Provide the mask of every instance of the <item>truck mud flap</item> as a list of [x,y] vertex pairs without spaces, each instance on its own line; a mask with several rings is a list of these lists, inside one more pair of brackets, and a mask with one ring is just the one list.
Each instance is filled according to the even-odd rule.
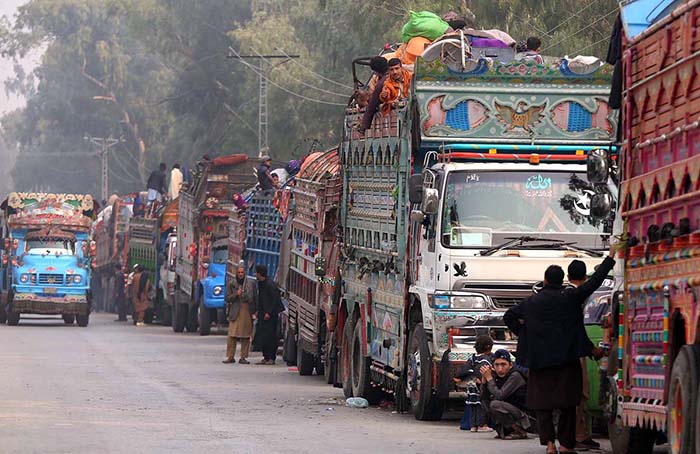
[[438,374],[436,386],[436,394],[439,399],[448,399],[451,387],[451,370],[449,358],[450,348],[444,352],[439,363],[437,364],[438,368]]

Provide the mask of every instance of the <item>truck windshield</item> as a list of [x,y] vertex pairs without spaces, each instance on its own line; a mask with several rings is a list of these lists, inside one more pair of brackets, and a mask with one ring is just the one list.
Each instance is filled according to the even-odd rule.
[[213,253],[212,262],[212,263],[217,264],[225,264],[227,260],[228,256],[228,253],[226,248],[221,248],[223,249],[214,249]]
[[441,236],[443,245],[449,247],[477,247],[490,246],[504,237],[525,234],[539,233],[561,235],[561,238],[587,243],[581,240],[589,236],[592,244],[603,232],[602,220],[590,217],[590,203],[594,190],[587,182],[585,174],[562,172],[513,171],[509,172],[479,172],[460,171],[449,174],[446,184],[442,218]]
[[72,241],[62,240],[28,240],[26,246],[27,253],[31,255],[74,255],[74,244]]

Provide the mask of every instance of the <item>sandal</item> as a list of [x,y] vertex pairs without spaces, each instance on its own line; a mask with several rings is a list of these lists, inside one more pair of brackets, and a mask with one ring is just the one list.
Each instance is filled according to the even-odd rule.
[[508,434],[503,437],[504,440],[517,440],[528,439],[528,437],[526,433],[518,433],[514,432],[509,434]]

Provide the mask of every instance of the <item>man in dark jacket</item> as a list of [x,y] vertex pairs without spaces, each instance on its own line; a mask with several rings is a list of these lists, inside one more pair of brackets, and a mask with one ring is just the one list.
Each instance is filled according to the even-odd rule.
[[[579,287],[563,289],[564,272],[559,266],[553,265],[546,270],[543,290],[508,310],[504,316],[504,320],[509,329],[518,336],[518,360],[524,366],[529,368],[527,407],[536,411],[541,445],[547,445],[547,452],[556,452],[555,437],[560,441],[560,453],[572,452],[576,443],[576,407],[581,400],[582,386],[581,356],[585,356],[587,347],[582,340],[579,328],[582,307],[588,297],[600,287],[615,263],[613,258],[618,246],[612,245],[608,256],[591,278]],[[554,409],[560,410],[559,431],[554,431],[553,414]],[[524,326],[524,336],[519,336]]]
[[483,380],[481,400],[483,407],[497,426],[499,438],[508,439],[527,439],[527,434],[526,430],[530,427],[529,417],[525,414],[527,389],[526,381],[522,373],[513,369],[510,353],[506,350],[500,349],[493,354],[493,370],[489,365],[482,366],[480,371]]
[[258,281],[258,293],[256,339],[255,343],[262,348],[263,356],[263,360],[257,363],[259,365],[274,365],[275,363],[279,339],[277,334],[278,316],[283,307],[279,291],[276,285],[267,275],[268,271],[266,266],[262,265],[256,266],[256,278]]
[[115,321],[120,322],[127,322],[127,312],[125,296],[125,279],[121,264],[117,263],[115,266],[115,276],[113,293],[116,306],[117,307],[118,317]]
[[154,170],[150,175],[147,182],[148,196],[148,200],[149,204],[155,201],[162,202],[162,195],[166,193],[166,176],[165,172],[167,168],[166,163],[161,163],[158,170]]
[[271,172],[271,159],[268,155],[262,156],[262,162],[259,167],[257,171],[257,175],[260,188],[265,191],[273,190],[274,186],[272,177]]
[[370,128],[374,117],[380,106],[380,95],[382,91],[388,75],[388,61],[383,57],[377,56],[370,59],[370,68],[374,71],[373,80],[377,80],[373,88],[370,84],[373,89],[359,128],[361,133]]

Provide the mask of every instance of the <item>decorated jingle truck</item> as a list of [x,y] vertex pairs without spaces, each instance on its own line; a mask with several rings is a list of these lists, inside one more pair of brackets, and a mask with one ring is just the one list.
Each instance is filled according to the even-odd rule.
[[618,166],[603,153],[591,154],[589,179],[595,183],[604,181],[610,172],[621,179],[621,218],[624,224],[617,230],[629,240],[620,275],[624,277],[624,285],[614,295],[610,326],[617,347],[609,362],[608,373],[613,379],[609,400],[611,416],[610,438],[614,453],[651,454],[655,443],[668,437],[669,453],[700,454],[700,306],[698,302],[700,293],[700,147],[700,63],[699,48],[700,0],[651,2],[631,1],[622,3],[619,26],[611,49],[618,45],[622,85],[622,152]]
[[504,62],[471,57],[468,41],[450,35],[432,44],[417,61],[408,100],[375,117],[371,127],[361,133],[356,127],[361,113],[348,108],[345,119],[344,136],[339,152],[342,180],[338,269],[316,270],[341,287],[333,303],[337,321],[334,328],[338,358],[337,375],[347,396],[360,396],[376,402],[384,391],[393,394],[399,410],[411,410],[419,420],[439,420],[450,397],[464,397],[451,378],[472,354],[476,335],[491,334],[496,344],[514,349],[515,337],[504,325],[501,315],[540,285],[545,269],[553,263],[566,268],[572,259],[582,259],[592,270],[610,244],[611,218],[595,218],[590,202],[594,192],[586,177],[586,154],[596,148],[613,153],[617,117],[608,105],[612,68],[601,63],[546,58],[545,64],[501,58]]
[[94,204],[91,195],[31,193],[11,193],[3,205],[9,234],[6,243],[6,253],[9,258],[10,279],[6,307],[8,325],[17,325],[22,314],[36,314],[61,315],[66,324],[72,324],[77,319],[78,326],[88,326],[91,307],[90,280],[92,263],[96,246],[91,240],[90,234]]
[[294,209],[288,221],[291,225],[291,244],[284,258],[287,265],[286,279],[281,281],[286,290],[289,304],[284,347],[284,359],[290,364],[295,363],[300,375],[311,375],[315,369],[319,375],[325,374],[329,383],[335,383],[335,353],[326,350],[327,345],[335,345],[327,342],[327,324],[334,324],[334,316],[331,312],[334,284],[332,280],[319,280],[315,272],[317,260],[330,269],[336,269],[339,250],[336,244],[340,204],[341,186],[337,148],[322,152],[315,152],[307,156],[295,178],[294,195]]
[[99,212],[93,225],[92,235],[96,245],[96,255],[94,260],[93,279],[93,295],[95,302],[100,308],[112,313],[116,308],[113,300],[116,265],[121,265],[123,273],[128,273],[127,264],[128,242],[128,229],[129,221],[133,213],[133,207],[134,195],[127,195],[119,198],[111,205]]
[[201,335],[210,335],[212,322],[224,323],[224,306],[227,253],[228,224],[234,203],[233,197],[253,185],[256,179],[253,169],[259,160],[249,159],[247,155],[238,154],[216,158],[211,161],[201,161],[193,173],[190,184],[183,185],[179,198],[176,248],[177,254],[172,328],[176,332],[181,332],[186,328],[190,333],[198,329]]

